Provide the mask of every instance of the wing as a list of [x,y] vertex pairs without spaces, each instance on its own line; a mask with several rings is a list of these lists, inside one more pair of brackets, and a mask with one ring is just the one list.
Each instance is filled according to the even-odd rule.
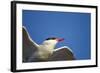
[[24,35],[25,39],[28,39],[31,43],[32,41],[32,43],[37,49],[39,46],[39,45],[31,39],[30,35],[29,35],[27,30],[23,25],[23,32],[25,36]]
[[54,50],[54,52],[50,58],[49,57],[49,61],[58,61],[71,60],[75,60],[74,54],[73,54],[72,50],[68,47],[65,46]]
[[30,57],[30,55],[31,57],[36,50],[37,52],[37,48],[40,46],[34,42],[30,37],[25,27],[23,27],[22,30],[23,36],[22,34],[23,40],[23,52],[22,50],[23,54],[22,53],[23,57],[23,62],[27,62]]

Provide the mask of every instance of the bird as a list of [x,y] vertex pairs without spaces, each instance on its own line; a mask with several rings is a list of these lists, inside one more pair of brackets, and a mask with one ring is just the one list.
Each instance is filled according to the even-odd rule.
[[58,61],[71,60],[75,60],[75,57],[72,50],[67,46],[65,46],[55,49],[55,48],[57,44],[58,43],[64,40],[64,38],[52,37],[50,37],[46,39],[41,43],[43,44],[38,44],[33,40],[31,38],[26,28],[25,27],[25,26],[22,27],[22,31],[23,37],[22,35],[23,39],[23,52],[22,50],[23,54],[23,62],[38,62],[53,61]]

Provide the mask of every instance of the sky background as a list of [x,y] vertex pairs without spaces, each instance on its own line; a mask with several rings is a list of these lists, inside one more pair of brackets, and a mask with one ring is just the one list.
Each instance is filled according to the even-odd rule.
[[43,11],[27,10],[23,10],[22,21],[23,26],[25,26],[28,31],[28,32],[30,36],[36,43],[41,44],[46,38],[51,37],[55,37],[64,38],[65,40],[59,43],[58,43],[56,47],[67,46],[71,48],[76,58],[76,59],[81,60],[86,59],[90,59],[91,50],[90,44],[91,40],[90,36],[91,31],[90,27],[92,26],[90,26],[91,22],[90,24],[91,20],[90,22],[91,17],[90,13],[84,13],[68,12],[63,12],[47,11]]

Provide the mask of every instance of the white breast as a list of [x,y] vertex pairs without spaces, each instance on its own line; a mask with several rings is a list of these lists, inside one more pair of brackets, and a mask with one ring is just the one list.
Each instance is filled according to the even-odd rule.
[[40,45],[40,47],[38,49],[38,54],[39,58],[44,59],[46,59],[53,53],[54,47],[49,45]]

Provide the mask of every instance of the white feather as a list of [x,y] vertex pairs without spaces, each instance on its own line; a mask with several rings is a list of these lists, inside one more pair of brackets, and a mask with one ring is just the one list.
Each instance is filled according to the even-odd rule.
[[64,48],[67,48],[69,51],[73,52],[68,46],[64,46],[56,49],[54,49],[54,52],[60,50]]

